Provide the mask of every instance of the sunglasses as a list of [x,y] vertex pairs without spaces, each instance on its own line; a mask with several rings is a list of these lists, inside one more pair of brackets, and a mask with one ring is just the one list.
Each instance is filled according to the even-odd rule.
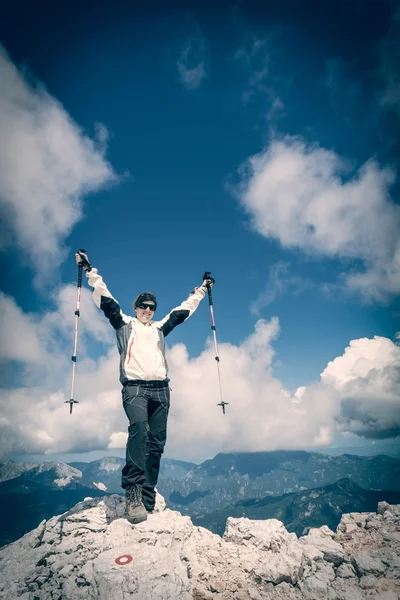
[[137,308],[144,309],[142,310],[148,309],[152,311],[153,313],[156,309],[156,306],[153,304],[143,303],[141,303],[137,305]]

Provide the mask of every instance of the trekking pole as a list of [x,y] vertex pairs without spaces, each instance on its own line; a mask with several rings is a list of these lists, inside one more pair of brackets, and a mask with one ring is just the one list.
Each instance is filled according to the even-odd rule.
[[[215,351],[216,354],[215,359],[217,363],[217,366],[219,385],[221,402],[216,405],[221,407],[224,415],[225,413],[225,406],[230,403],[224,401],[223,398],[221,379],[219,365],[220,360],[219,356],[214,315],[212,294],[210,285],[207,284],[208,297],[210,310],[211,320],[211,328],[213,332]],[[215,280],[211,277],[210,272],[205,272],[203,276],[203,281],[209,279],[214,283]]]
[[[72,379],[70,400],[66,400],[65,403],[70,403],[70,414],[72,414],[73,404],[75,403],[79,403],[79,401],[73,399],[74,397],[75,376],[76,364],[77,347],[78,331],[80,312],[80,304],[82,283],[82,279],[83,263],[78,264],[78,277],[77,286],[78,290],[77,297],[77,303],[75,313],[76,318],[75,320],[74,345],[73,354],[71,358],[73,364],[72,375]],[[85,253],[85,250],[79,248],[79,252]]]

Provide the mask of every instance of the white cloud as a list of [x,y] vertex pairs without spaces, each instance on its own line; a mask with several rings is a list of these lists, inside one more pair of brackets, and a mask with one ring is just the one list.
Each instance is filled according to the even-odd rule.
[[280,119],[285,116],[285,107],[283,102],[273,87],[276,81],[275,76],[271,74],[271,66],[273,63],[273,53],[276,52],[277,44],[276,42],[277,32],[273,32],[266,38],[258,38],[255,36],[246,36],[241,47],[236,53],[234,58],[238,63],[242,65],[247,77],[244,91],[242,93],[242,101],[246,105],[257,95],[262,93],[269,103],[269,107],[266,111],[265,118],[272,132]]
[[108,449],[118,449],[123,448],[127,445],[126,444],[128,436],[127,432],[118,431],[120,432],[113,432],[109,438],[109,442],[107,446]]
[[386,85],[384,90],[381,95],[380,101],[383,107],[400,107],[400,83],[395,77],[393,73],[386,73]]
[[[54,384],[70,374],[73,348],[77,288],[71,284],[54,291],[51,297],[56,305],[55,310],[49,310],[40,316],[33,313],[24,313],[11,297],[0,292],[0,362],[18,361],[18,381],[23,385],[33,386],[40,385],[44,389],[54,389]],[[89,338],[109,345],[113,343],[112,331],[102,317],[92,300],[90,291],[83,288],[81,292],[81,316],[79,321],[78,344],[78,363],[81,356],[86,357]],[[86,359],[86,368],[93,370],[94,366]]]
[[333,387],[339,392],[341,400],[341,411],[338,425],[340,430],[351,432],[370,438],[385,438],[400,435],[400,402],[399,398],[400,380],[400,347],[387,338],[376,336],[372,339],[364,338],[352,341],[342,356],[329,363],[321,375],[321,381],[326,385]]
[[82,369],[78,370],[77,383],[74,396],[80,402],[74,406],[73,414],[69,415],[68,405],[63,403],[70,398],[65,389],[70,385],[64,374],[58,391],[51,393],[39,387],[11,389],[1,391],[0,400],[2,407],[2,418],[0,424],[1,451],[3,455],[30,453],[48,453],[69,452],[75,449],[82,452],[107,447],[106,441],[112,433],[112,426],[118,426],[118,419],[122,422],[120,393],[115,385],[115,377],[108,377],[110,372],[115,376],[115,369],[106,364],[110,362],[114,368],[118,365],[117,357],[113,354],[99,362],[99,368],[89,373],[82,373]]
[[381,106],[387,109],[394,109],[400,112],[400,79],[399,72],[400,50],[399,40],[400,28],[400,8],[398,8],[394,14],[390,25],[385,35],[378,46],[378,54],[380,62],[378,70],[378,76],[380,80],[379,99]]
[[255,315],[259,316],[260,310],[273,302],[288,289],[290,289],[292,294],[296,295],[313,285],[310,281],[295,275],[290,275],[289,270],[289,264],[283,261],[279,261],[270,268],[267,282],[264,289],[258,297],[251,305],[251,312]]
[[177,456],[189,448],[191,455],[210,456],[219,451],[249,451],[300,448],[328,445],[338,433],[355,433],[361,436],[378,439],[400,435],[400,401],[398,394],[400,375],[400,348],[387,338],[353,340],[344,354],[328,364],[319,381],[307,387],[300,387],[292,397],[279,380],[273,376],[274,341],[279,333],[279,321],[275,318],[268,322],[262,319],[257,322],[254,333],[238,346],[224,344],[220,346],[220,364],[224,398],[229,404],[224,416],[217,407],[219,396],[217,375],[211,342],[200,356],[190,359],[184,346],[179,344],[170,349],[169,360],[174,389],[169,430],[168,452]]
[[330,362],[321,374],[321,380],[326,383],[333,385],[339,390],[351,382],[361,379],[365,379],[373,371],[377,370],[382,372],[387,366],[400,367],[400,347],[387,338],[375,335],[373,339],[363,338],[351,341],[349,346],[345,350],[344,354]]
[[188,89],[196,89],[200,86],[202,82],[207,76],[204,64],[205,52],[205,44],[203,36],[199,34],[188,38],[183,47],[177,65],[178,70],[182,84]]
[[[239,345],[219,344],[220,366],[224,399],[229,403],[225,416],[217,405],[220,399],[213,341],[209,339],[204,350],[197,357],[191,358],[183,344],[175,344],[168,353],[172,391],[167,452],[176,457],[213,455],[220,451],[249,451],[291,448],[306,448],[328,444],[338,432],[349,432],[372,438],[396,436],[400,432],[399,397],[400,347],[385,338],[353,340],[342,356],[329,363],[316,384],[300,388],[292,397],[273,373],[274,343],[279,334],[279,322],[276,317],[268,321],[261,319],[256,323],[254,332]],[[15,347],[19,333],[25,325],[28,331],[26,353],[10,353],[10,357],[19,359],[21,387],[0,390],[0,435],[2,456],[29,453],[55,454],[120,448],[124,446],[128,423],[122,406],[121,389],[118,381],[119,361],[112,329],[84,290],[74,399],[79,401],[70,417],[65,400],[69,400],[71,377],[71,354],[73,330],[73,286],[68,286],[55,296],[57,304],[55,310],[36,320],[22,312],[10,298],[3,296],[1,309],[10,306],[15,328],[9,331],[11,347]],[[90,338],[103,341],[107,346],[104,355],[96,361],[89,358]],[[32,357],[34,351],[42,359],[35,362]]]
[[37,328],[34,317],[24,313],[16,303],[14,299],[0,292],[0,362],[14,360],[37,364],[46,359],[46,355],[42,355],[42,349],[38,335]]
[[3,240],[3,245],[13,242],[18,245],[37,272],[36,283],[42,282],[62,261],[65,253],[62,243],[82,216],[82,196],[97,190],[109,182],[115,181],[116,177],[111,166],[104,157],[106,147],[107,133],[103,126],[97,125],[98,141],[91,139],[80,130],[63,108],[41,85],[32,86],[15,67],[0,46],[0,207],[10,229],[7,239]]
[[242,64],[246,71],[248,78],[245,91],[241,94],[244,104],[247,104],[254,94],[260,92],[268,94],[269,90],[266,84],[269,74],[271,58],[270,47],[270,40],[258,38],[254,36],[247,36],[244,41],[241,47],[235,54],[235,60]]
[[173,347],[169,354],[169,362],[173,384],[173,397],[170,420],[168,449],[174,456],[190,447],[190,455],[212,455],[220,451],[252,451],[302,447],[320,442],[321,429],[331,417],[324,417],[329,396],[325,402],[320,399],[311,413],[292,401],[289,393],[273,375],[272,364],[274,353],[272,343],[279,333],[279,321],[275,318],[269,322],[259,319],[253,333],[238,346],[227,344],[220,345],[220,366],[224,398],[229,404],[224,416],[217,405],[220,400],[217,374],[211,341],[204,352],[198,358],[190,359],[184,346],[179,344]]
[[354,269],[342,275],[349,289],[362,293],[366,298],[381,300],[400,291],[400,207],[390,201],[389,189],[396,177],[390,168],[382,168],[373,160],[368,161],[356,173],[352,173],[349,165],[335,153],[315,145],[308,145],[301,139],[287,136],[282,140],[274,140],[263,152],[251,157],[241,169],[242,183],[236,190],[243,206],[250,216],[253,228],[263,236],[278,240],[283,247],[293,248],[297,247],[308,253],[334,258],[341,257],[363,262],[363,270]]

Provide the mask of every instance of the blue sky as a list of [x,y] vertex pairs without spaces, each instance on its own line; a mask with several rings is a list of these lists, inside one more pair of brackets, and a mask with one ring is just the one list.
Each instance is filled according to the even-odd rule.
[[[67,441],[48,433],[61,416],[49,398],[58,393],[67,395],[72,341],[73,291],[69,286],[76,280],[75,249],[83,246],[127,314],[136,294],[149,288],[158,295],[160,313],[166,313],[200,283],[203,271],[211,270],[217,281],[213,294],[222,365],[226,346],[225,381],[232,420],[221,424],[222,449],[269,449],[288,446],[288,440],[265,429],[258,431],[256,446],[236,447],[233,441],[246,414],[252,415],[244,427],[251,432],[258,405],[265,402],[265,421],[282,392],[295,397],[297,388],[306,388],[305,399],[320,395],[321,418],[312,432],[306,428],[294,443],[300,446],[386,438],[400,433],[398,389],[400,311],[399,188],[398,182],[400,83],[398,65],[400,16],[393,1],[353,1],[341,2],[272,3],[238,2],[153,4],[114,2],[103,6],[89,2],[51,9],[41,3],[8,6],[1,28],[3,90],[24,89],[20,96],[4,93],[3,144],[0,168],[9,178],[0,190],[5,226],[0,261],[6,320],[3,360],[5,415],[11,387],[17,404],[21,393],[30,412],[29,393],[43,401],[44,436],[27,435],[10,417],[4,435],[16,454],[110,449],[119,447],[96,434],[71,431]],[[211,327],[205,302],[191,320],[167,339],[173,353],[172,387],[177,389],[176,414],[172,413],[172,455],[182,456],[189,443],[181,431],[193,432],[201,408],[206,423],[214,409],[215,366],[204,349]],[[110,389],[111,406],[120,411],[113,339],[87,294],[83,296],[81,361],[77,368],[77,395],[86,389],[79,379],[85,364],[99,387],[87,405],[97,407],[104,386]],[[257,370],[246,380],[246,360],[254,355],[246,342],[257,330],[256,323],[265,328],[263,344],[255,339],[256,354],[270,357],[259,367],[266,378],[261,390],[250,382],[260,380]],[[190,455],[209,455],[221,448],[203,434]],[[276,430],[284,429],[295,413],[289,408],[271,420]],[[244,396],[231,397],[230,386],[240,370]],[[198,371],[203,394],[192,394],[190,369]],[[36,357],[42,352],[58,360],[45,366]],[[31,350],[27,351],[23,331],[30,331]],[[311,412],[314,400],[304,400],[303,410]],[[99,373],[108,356],[111,370]],[[186,347],[188,359],[179,355],[180,343]],[[123,432],[123,414],[114,433]],[[212,398],[210,409],[202,404],[204,398]],[[330,361],[335,365],[320,379]]]

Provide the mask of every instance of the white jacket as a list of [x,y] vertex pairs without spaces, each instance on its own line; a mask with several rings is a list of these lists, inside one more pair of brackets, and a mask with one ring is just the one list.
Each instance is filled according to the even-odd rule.
[[164,339],[175,327],[188,319],[197,308],[206,293],[206,289],[202,287],[196,288],[182,304],[175,308],[160,321],[152,321],[145,325],[135,317],[128,316],[123,313],[118,302],[111,294],[96,268],[92,268],[86,275],[89,285],[93,287],[93,299],[97,306],[102,309],[116,331],[118,349],[120,356],[120,380],[123,385],[131,380],[159,381],[166,380],[168,373],[168,367],[165,355],[165,346]]

